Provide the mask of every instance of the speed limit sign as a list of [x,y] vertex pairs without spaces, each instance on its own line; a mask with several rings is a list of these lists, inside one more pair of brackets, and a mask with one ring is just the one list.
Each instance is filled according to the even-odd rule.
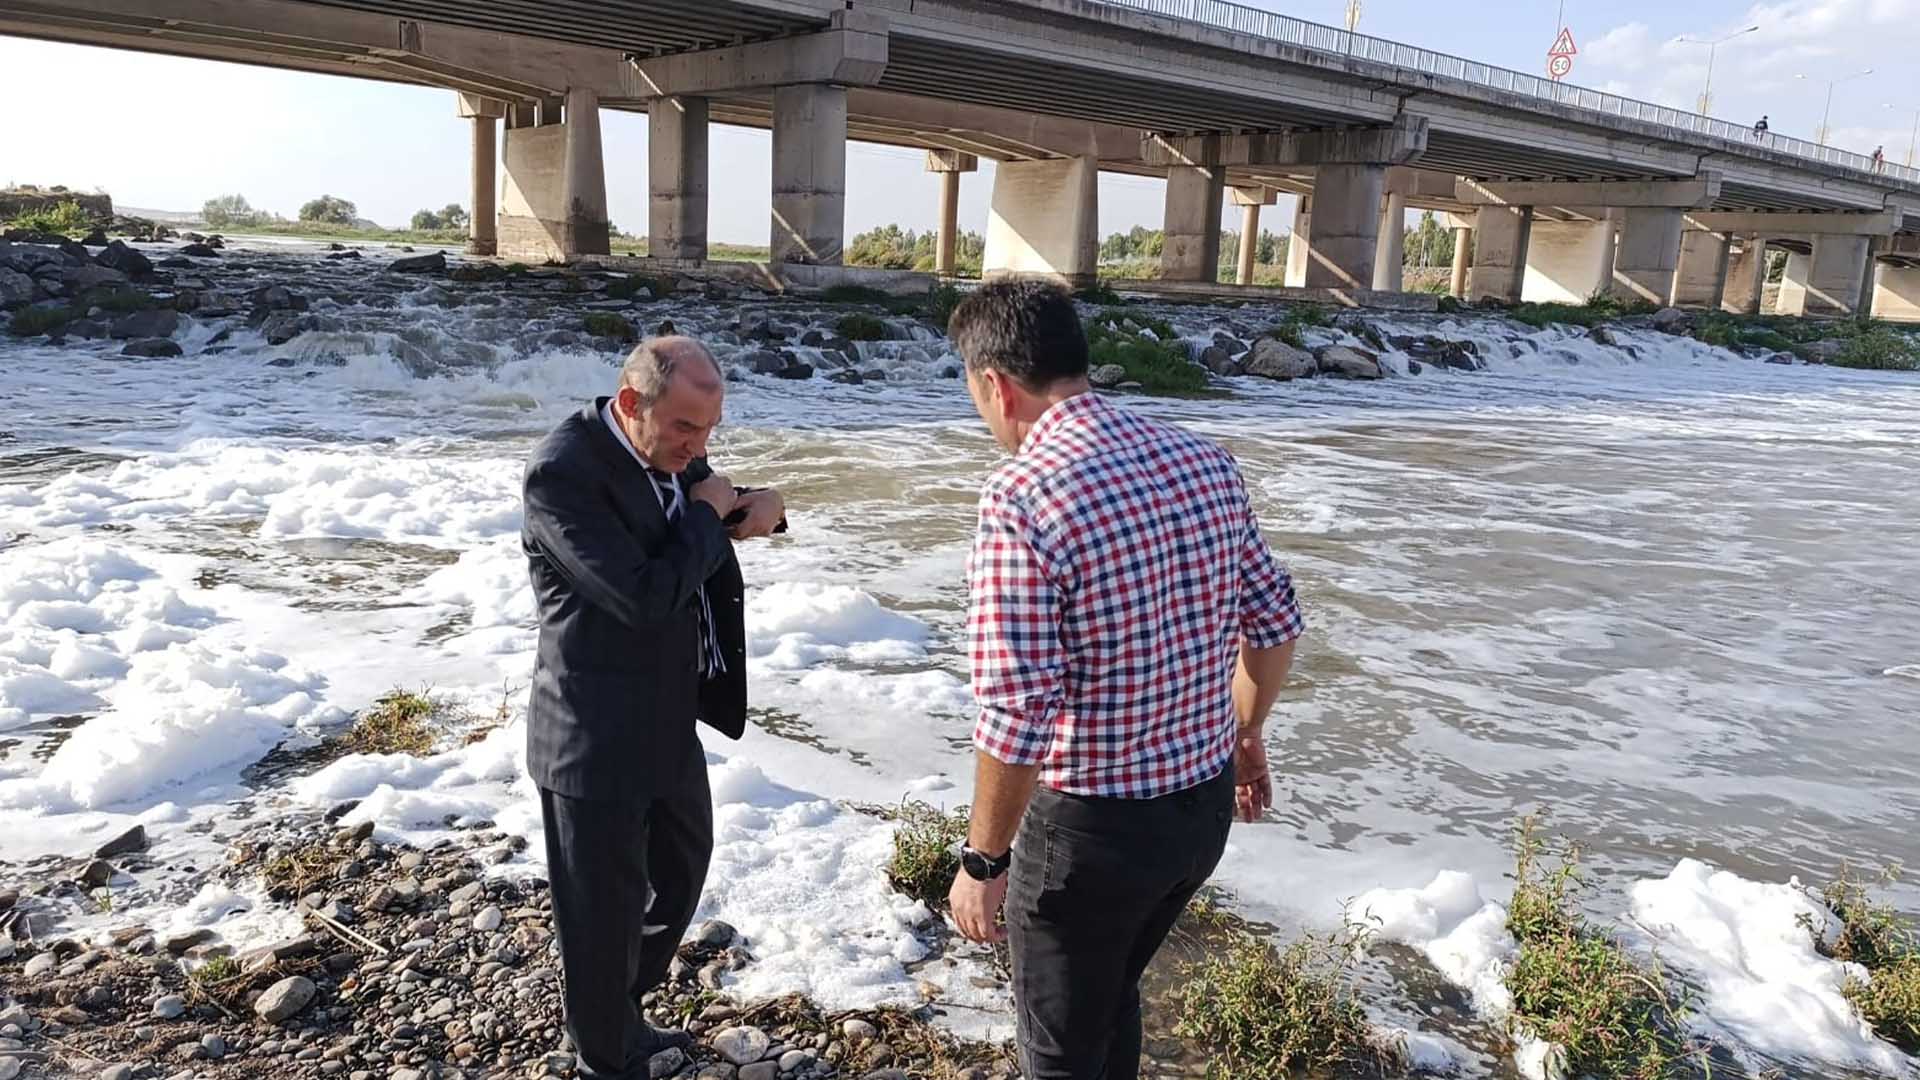
[[1548,67],[1550,74],[1556,80],[1566,77],[1571,71],[1573,64],[1572,57],[1564,55],[1551,56]]

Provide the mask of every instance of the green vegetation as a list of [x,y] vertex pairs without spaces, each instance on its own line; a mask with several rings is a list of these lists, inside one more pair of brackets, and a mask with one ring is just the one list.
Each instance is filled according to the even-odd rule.
[[466,230],[470,220],[467,211],[458,204],[450,203],[438,212],[426,209],[417,210],[412,217],[410,226],[413,230],[420,231],[451,230],[455,231]]
[[[1920,1053],[1920,939],[1910,921],[1890,906],[1873,898],[1868,886],[1843,869],[1839,877],[1821,891],[1819,898],[1841,922],[1831,944],[1826,940],[1825,927],[1812,927],[1819,951],[1834,959],[1860,964],[1868,970],[1869,979],[1848,978],[1842,992],[1878,1035],[1910,1054]],[[1882,880],[1890,883],[1896,876],[1889,871]]]
[[1506,924],[1519,943],[1519,954],[1505,978],[1513,999],[1510,1025],[1565,1049],[1565,1075],[1622,1080],[1654,1080],[1684,1072],[1703,1057],[1703,1048],[1692,1043],[1686,1032],[1687,1003],[1657,968],[1639,965],[1613,936],[1589,925],[1577,909],[1576,894],[1586,885],[1578,872],[1578,848],[1568,843],[1551,869],[1544,862],[1545,845],[1533,817],[1522,821],[1516,840],[1516,886]]
[[[1113,312],[1104,312],[1086,326],[1092,368],[1116,364],[1126,372],[1126,381],[1138,383],[1148,393],[1177,395],[1196,394],[1205,390],[1209,383],[1208,371],[1191,362],[1186,345],[1171,337],[1171,330],[1160,340],[1150,340],[1134,331],[1115,328],[1110,321]],[[1167,324],[1158,322],[1158,328],[1148,326],[1158,334]]]
[[892,295],[880,289],[859,285],[843,284],[829,287],[821,292],[820,297],[824,302],[838,304],[856,304],[885,305],[895,299]]
[[346,226],[352,226],[358,217],[357,205],[348,200],[330,195],[323,195],[302,205],[298,211],[299,221]]
[[105,311],[121,314],[150,309],[158,305],[151,295],[139,289],[120,287],[95,289],[84,295],[77,307],[83,309],[100,308]]
[[873,316],[860,313],[854,313],[841,317],[835,325],[836,333],[850,341],[880,341],[889,339],[890,333],[888,326],[884,321]]
[[1304,348],[1304,330],[1309,327],[1322,328],[1333,325],[1333,314],[1325,308],[1308,305],[1291,307],[1282,322],[1266,331],[1265,336],[1273,338],[1295,348]]
[[1755,348],[1783,352],[1793,351],[1795,342],[1768,323],[1739,318],[1719,313],[1707,313],[1695,317],[1692,333],[1694,338],[1706,344],[1729,349]]
[[930,293],[926,303],[926,315],[944,334],[951,319],[953,312],[965,297],[964,293],[954,285],[941,283],[934,286]]
[[379,698],[371,708],[357,715],[351,728],[337,739],[346,752],[371,754],[398,753],[422,756],[432,752],[455,712],[447,702],[433,698],[425,691],[415,692],[395,688]]
[[[846,247],[843,261],[847,265],[930,272],[935,268],[938,240],[936,231],[917,232],[901,229],[896,223],[856,234]],[[977,232],[961,232],[955,239],[955,272],[971,276],[979,276],[984,255],[984,238]]]
[[1355,991],[1355,967],[1364,931],[1354,925],[1326,937],[1307,937],[1279,951],[1245,930],[1224,930],[1225,920],[1207,906],[1196,916],[1232,938],[1232,946],[1183,969],[1184,983],[1172,995],[1178,1015],[1174,1033],[1200,1042],[1216,1054],[1207,1067],[1209,1080],[1268,1080],[1301,1072],[1315,1076],[1377,1076],[1404,1071],[1404,1053],[1371,1026]]
[[1920,370],[1920,344],[1912,335],[1881,326],[1875,326],[1850,337],[1841,352],[1827,361],[1830,365],[1857,369],[1911,371]]
[[1100,305],[1104,307],[1124,306],[1129,302],[1105,283],[1101,282],[1073,292],[1074,299],[1086,303]]
[[230,956],[223,955],[214,957],[193,968],[190,974],[191,981],[203,990],[208,989],[241,977],[244,973],[240,964]]
[[[630,275],[610,280],[604,294],[611,298],[624,299],[633,299],[643,292],[647,293],[649,299],[659,299],[671,294],[674,287],[671,281],[640,275]],[[520,272],[526,269],[522,266]]]
[[236,228],[251,227],[271,221],[271,216],[255,210],[242,194],[230,194],[216,197],[208,200],[203,204],[201,216],[206,225],[215,228]]
[[45,233],[72,236],[86,233],[94,227],[92,219],[78,202],[67,200],[55,206],[21,214],[10,223],[10,227]]
[[1551,325],[1569,325],[1590,328],[1604,322],[1627,316],[1649,314],[1658,310],[1654,305],[1637,301],[1623,301],[1605,294],[1597,294],[1581,306],[1561,303],[1522,303],[1506,313],[1517,322],[1538,328],[1544,328]]
[[51,333],[62,328],[78,316],[70,309],[63,306],[47,307],[26,307],[14,311],[8,324],[8,331],[15,336],[28,337]]
[[612,338],[622,342],[630,342],[638,339],[638,333],[631,323],[623,316],[610,312],[590,312],[583,317],[584,328],[590,333],[598,337]]
[[887,866],[888,879],[894,889],[938,909],[945,906],[954,878],[960,867],[959,848],[966,838],[969,825],[968,809],[964,807],[951,811],[943,811],[921,802],[906,802],[892,812],[896,825],[893,841],[893,854]]
[[1123,308],[1105,308],[1088,321],[1089,334],[1095,330],[1112,331],[1138,336],[1139,330],[1144,329],[1152,332],[1155,337],[1162,341],[1170,340],[1176,336],[1171,324],[1161,319],[1142,314],[1135,314]]

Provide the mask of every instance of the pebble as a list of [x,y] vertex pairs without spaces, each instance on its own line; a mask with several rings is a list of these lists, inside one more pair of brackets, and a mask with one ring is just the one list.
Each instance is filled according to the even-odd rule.
[[766,1053],[770,1046],[770,1040],[766,1033],[755,1027],[743,1026],[730,1028],[720,1032],[712,1039],[713,1048],[724,1058],[735,1065],[744,1065],[758,1062]]
[[122,1063],[107,1066],[96,1074],[98,1080],[131,1080],[133,1073],[133,1067],[129,1064]]
[[654,1054],[649,1061],[649,1074],[652,1080],[659,1080],[676,1075],[688,1064],[688,1058],[684,1051],[677,1047],[671,1047]]
[[504,921],[504,914],[498,906],[489,906],[473,917],[472,928],[476,931],[484,933],[490,933],[499,929]]
[[722,920],[709,920],[701,925],[696,933],[695,941],[700,946],[722,949],[732,944],[738,935],[734,927]]
[[23,1067],[19,1059],[11,1057],[0,1058],[0,1080],[13,1080],[20,1076]]
[[813,1053],[803,1050],[791,1050],[781,1056],[778,1063],[780,1071],[784,1073],[796,1072],[816,1059]]
[[152,1016],[157,1019],[166,1020],[174,1020],[185,1014],[186,1004],[184,997],[177,995],[168,995],[160,998],[155,1002],[152,1008]]
[[218,1060],[225,1057],[228,1051],[228,1047],[225,1041],[220,1035],[208,1034],[202,1038],[200,1044],[208,1057]]
[[874,1025],[863,1019],[854,1018],[846,1020],[842,1027],[842,1031],[845,1037],[856,1044],[864,1043],[877,1038],[878,1032]]
[[778,1080],[780,1070],[777,1062],[764,1061],[743,1066],[739,1069],[738,1080]]
[[36,955],[24,965],[22,972],[26,978],[39,978],[54,970],[58,962],[56,955],[49,950]]
[[256,1001],[254,1007],[256,1014],[269,1023],[278,1023],[296,1015],[307,1007],[317,994],[317,988],[312,981],[300,976],[292,976],[275,983]]

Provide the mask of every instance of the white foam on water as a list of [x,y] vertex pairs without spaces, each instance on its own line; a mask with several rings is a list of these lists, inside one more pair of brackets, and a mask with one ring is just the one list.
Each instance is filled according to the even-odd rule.
[[1662,959],[1699,980],[1709,1032],[1724,1032],[1745,1046],[1777,1059],[1870,1069],[1905,1077],[1920,1063],[1878,1038],[1842,994],[1849,979],[1868,980],[1869,974],[1860,965],[1827,959],[1816,949],[1816,932],[1831,940],[1841,925],[1832,912],[1810,897],[1796,880],[1785,884],[1754,882],[1688,858],[1664,878],[1639,881],[1630,890],[1633,921],[1650,936]]

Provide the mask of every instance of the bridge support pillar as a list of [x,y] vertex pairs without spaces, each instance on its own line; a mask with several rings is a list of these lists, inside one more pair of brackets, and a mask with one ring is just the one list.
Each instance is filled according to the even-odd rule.
[[1734,314],[1755,315],[1760,313],[1762,296],[1765,284],[1766,240],[1762,236],[1748,235],[1740,239],[1739,247],[1730,253],[1721,305],[1723,311]]
[[1615,263],[1615,223],[1603,217],[1592,221],[1561,221],[1533,220],[1526,253],[1522,299],[1528,302],[1580,304],[1608,290]]
[[1237,252],[1236,283],[1240,285],[1253,285],[1259,244],[1262,206],[1277,203],[1277,195],[1272,189],[1262,188],[1234,188],[1232,194],[1232,201],[1242,209],[1241,231]]
[[1732,236],[1724,233],[1702,230],[1689,230],[1683,233],[1671,303],[1674,307],[1720,310],[1727,286]]
[[837,265],[842,261],[844,240],[847,118],[847,91],[839,85],[810,84],[778,87],[773,92],[771,262]]
[[468,254],[493,255],[497,250],[497,166],[498,158],[497,121],[506,116],[507,106],[505,102],[462,93],[457,95],[458,115],[471,121],[470,204]]
[[1920,266],[1901,266],[1890,263],[1882,263],[1878,266],[1871,312],[1875,318],[1907,323],[1920,322]]
[[1612,272],[1610,294],[1620,299],[1666,306],[1671,299],[1678,265],[1685,215],[1683,209],[1668,207],[1629,207],[1621,211],[1622,219]]
[[649,255],[657,259],[704,260],[708,255],[709,183],[709,99],[695,96],[655,97],[648,106]]
[[1808,290],[1811,274],[1812,256],[1795,251],[1789,251],[1775,305],[1774,313],[1781,315],[1801,315],[1806,313]]
[[1386,166],[1369,164],[1321,164],[1317,170],[1314,189],[1314,220],[1303,284],[1308,288],[1371,289],[1378,256],[1382,198],[1385,186]]
[[1293,224],[1289,235],[1283,284],[1287,287],[1300,288],[1305,286],[1306,269],[1310,255],[1312,223],[1312,198],[1309,194],[1298,197]]
[[977,171],[979,161],[975,155],[949,150],[931,150],[926,154],[926,170],[940,175],[941,190],[935,262],[935,272],[946,276],[955,273],[958,226],[960,178],[962,173]]
[[1214,282],[1218,279],[1222,206],[1225,189],[1225,168],[1213,165],[1175,165],[1168,172],[1163,219],[1162,278],[1169,281]]
[[1823,235],[1815,235],[1801,314],[1808,315],[1852,315],[1859,309],[1871,262],[1874,238],[1866,236]]
[[1484,206],[1475,215],[1473,264],[1470,292],[1472,300],[1490,299],[1507,303],[1518,303],[1522,298],[1527,269],[1529,241],[1533,225],[1533,208],[1529,206]]
[[1471,251],[1474,240],[1474,229],[1466,226],[1456,226],[1452,229],[1454,242],[1449,295],[1457,299],[1465,299],[1467,295],[1469,270],[1471,266]]
[[1394,292],[1404,291],[1405,231],[1406,200],[1404,191],[1388,189],[1382,210],[1372,284],[1373,291]]
[[1002,162],[996,166],[982,273],[987,277],[1036,277],[1055,281],[1077,288],[1093,284],[1097,277],[1098,238],[1097,162],[1085,156],[1059,159]]
[[505,139],[505,176],[498,233],[499,254],[526,262],[569,262],[581,256],[609,254],[605,177],[596,94],[591,90],[575,88],[567,94],[564,120],[555,116],[557,109],[541,108],[539,119],[554,121],[525,127],[509,126]]

